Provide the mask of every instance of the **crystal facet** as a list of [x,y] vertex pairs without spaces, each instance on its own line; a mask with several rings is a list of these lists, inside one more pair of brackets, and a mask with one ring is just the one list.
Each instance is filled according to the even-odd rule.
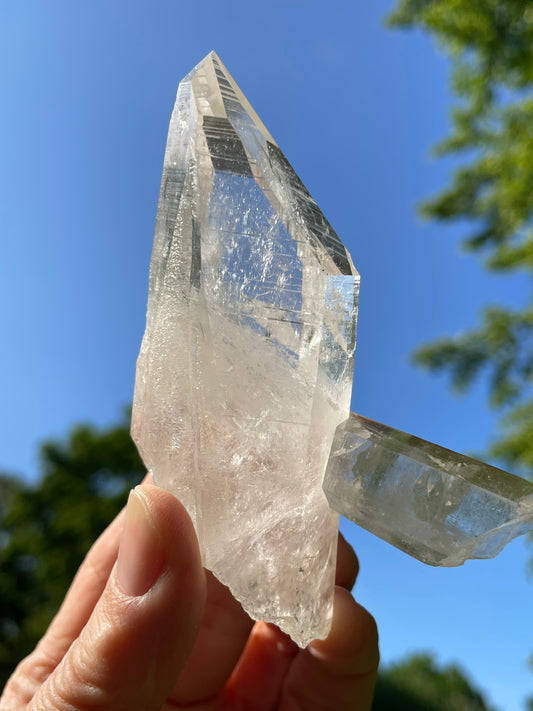
[[196,527],[204,563],[229,588],[252,617],[276,623],[300,645],[327,635],[331,622],[338,515],[330,509],[321,486],[336,426],[348,417],[351,392],[358,279],[349,254],[217,56],[212,52],[181,82],[169,128],[153,248],[146,329],[138,361],[131,434],[157,484],[170,490],[184,503]]
[[533,483],[478,461],[352,413],[349,419],[338,427],[331,453],[324,482],[324,489],[332,507],[357,524],[425,563],[438,566],[455,566],[463,564],[468,558],[491,558],[498,554],[509,541],[533,529]]

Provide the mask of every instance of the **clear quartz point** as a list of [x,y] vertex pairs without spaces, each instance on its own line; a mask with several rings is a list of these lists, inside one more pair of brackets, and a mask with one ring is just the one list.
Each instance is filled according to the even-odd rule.
[[327,635],[331,622],[338,523],[338,514],[329,507],[321,486],[336,426],[348,417],[351,393],[357,298],[359,278],[346,249],[216,54],[211,52],[180,84],[168,132],[151,265],[146,330],[138,359],[131,433],[156,483],[174,493],[186,507],[195,525],[204,564],[228,587],[252,617],[276,623],[301,646]]
[[472,558],[493,558],[513,539],[533,529],[533,483],[491,466],[358,415],[351,412],[350,418],[337,428],[324,482],[324,490],[332,507],[360,526],[425,563],[436,566],[457,566]]

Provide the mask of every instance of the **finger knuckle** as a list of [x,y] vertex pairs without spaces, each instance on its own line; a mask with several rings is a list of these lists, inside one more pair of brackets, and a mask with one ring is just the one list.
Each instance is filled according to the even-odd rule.
[[94,671],[95,667],[93,659],[85,653],[82,645],[75,645],[71,653],[66,656],[55,672],[48,679],[34,699],[30,711],[74,711],[80,710],[102,711],[110,707],[112,699],[108,688],[100,683],[101,679],[95,676]]

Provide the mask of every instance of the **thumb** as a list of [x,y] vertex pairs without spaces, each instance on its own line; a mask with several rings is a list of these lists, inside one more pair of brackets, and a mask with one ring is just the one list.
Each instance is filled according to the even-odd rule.
[[96,708],[107,711],[159,710],[175,683],[193,647],[202,617],[205,599],[205,579],[193,526],[183,506],[169,493],[152,486],[142,485],[131,492],[117,561],[106,586],[89,620],[60,663],[32,699],[28,711],[73,711],[77,709]]

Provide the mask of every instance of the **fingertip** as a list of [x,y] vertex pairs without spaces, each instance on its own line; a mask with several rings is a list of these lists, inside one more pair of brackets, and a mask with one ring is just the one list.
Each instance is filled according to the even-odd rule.
[[283,633],[274,625],[260,621],[255,623],[243,653],[225,689],[224,699],[229,705],[247,709],[271,709],[278,708],[284,680],[294,659],[299,653],[299,647],[287,635]]
[[342,533],[339,532],[338,537],[335,584],[351,591],[356,581],[360,568],[358,558],[352,546],[347,542]]
[[377,631],[376,624],[372,616],[354,600],[346,589],[339,587],[335,588],[334,609],[331,631],[325,640],[315,640],[296,657],[287,676],[281,706],[283,708],[319,708],[333,711],[350,708],[367,711],[371,709],[379,659]]
[[307,648],[310,654],[324,662],[330,671],[341,674],[358,675],[370,674],[377,671],[379,660],[378,631],[376,623],[373,617],[365,608],[358,604],[347,590],[342,587],[336,587],[335,592],[333,617],[331,630],[326,640],[314,640]]
[[159,487],[148,481],[146,481],[136,486],[133,491],[142,498],[154,522],[160,531],[162,536],[176,536],[176,534],[194,534],[194,539],[196,542],[196,536],[191,519],[182,503],[172,494],[166,490]]

